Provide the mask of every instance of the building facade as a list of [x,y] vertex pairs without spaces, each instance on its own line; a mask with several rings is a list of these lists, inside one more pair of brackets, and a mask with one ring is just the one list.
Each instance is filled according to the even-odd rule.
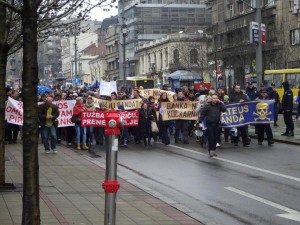
[[156,77],[160,83],[167,83],[167,76],[171,73],[179,69],[184,69],[199,74],[199,78],[201,78],[207,82],[210,73],[207,58],[207,46],[210,41],[210,37],[203,33],[186,34],[182,33],[181,34],[177,33],[177,34],[166,35],[166,36],[156,40],[145,43],[137,48],[137,54],[139,57],[138,71],[140,76]]
[[[231,76],[225,79],[231,82],[230,87],[234,81],[239,83],[244,84],[250,79],[256,76],[256,44],[250,43],[250,22],[255,21],[256,4],[256,0],[243,0],[239,1],[227,0],[208,0],[207,3],[211,9],[212,15],[212,25],[207,32],[213,36],[213,41],[209,49],[209,58],[212,63],[217,62],[222,62],[215,66],[224,71],[224,76]],[[299,0],[261,0],[262,3],[261,8],[262,23],[266,26],[265,37],[266,42],[263,46],[263,69],[271,69],[294,68],[300,67],[300,53],[299,16]]]
[[119,29],[117,28],[119,28],[117,24],[114,24],[107,28],[104,42],[105,40],[106,51],[105,60],[107,65],[105,73],[106,75],[105,79],[114,80],[118,79],[119,77],[119,32],[118,34]]
[[[138,71],[136,67],[137,66],[138,58],[135,51],[138,49],[140,44],[142,44],[146,41],[158,39],[168,34],[175,33],[185,29],[186,26],[196,25],[207,26],[211,24],[211,17],[210,10],[206,10],[205,0],[132,0],[128,1],[119,1],[119,14],[120,32],[119,37],[121,41],[126,34],[125,43],[121,42],[119,58],[120,58],[122,63],[127,62],[128,66],[125,72],[127,75],[135,73]],[[122,32],[122,28],[126,27],[126,33]],[[125,54],[123,54],[123,45],[125,48]],[[119,73],[123,74],[122,69]]]

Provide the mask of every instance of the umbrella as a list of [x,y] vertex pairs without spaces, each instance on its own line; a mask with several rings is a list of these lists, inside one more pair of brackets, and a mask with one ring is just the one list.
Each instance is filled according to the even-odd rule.
[[46,92],[52,92],[53,90],[47,86],[40,86],[39,84],[38,89],[38,94],[44,94]]
[[98,89],[99,88],[100,82],[96,80],[96,82],[89,88]]

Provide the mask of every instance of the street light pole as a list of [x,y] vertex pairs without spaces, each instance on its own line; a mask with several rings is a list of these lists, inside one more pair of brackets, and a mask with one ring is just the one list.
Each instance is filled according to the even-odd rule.
[[126,38],[128,31],[128,30],[125,24],[122,27],[123,43],[122,49],[123,51],[123,85],[125,88],[126,84],[126,47],[125,49],[126,43]]
[[77,77],[77,48],[78,50],[77,41],[77,32],[76,27],[75,25],[75,29],[74,44],[74,65],[75,63],[74,68],[74,75],[76,79]]
[[263,81],[262,79],[263,75],[263,71],[262,46],[262,28],[261,30],[262,19],[261,0],[256,0],[256,5],[255,20],[258,24],[258,41],[256,49],[256,73],[257,87],[261,86],[260,85]]

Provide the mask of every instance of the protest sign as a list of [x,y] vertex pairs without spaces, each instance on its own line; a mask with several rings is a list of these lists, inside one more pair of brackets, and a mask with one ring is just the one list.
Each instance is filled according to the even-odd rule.
[[151,96],[152,96],[156,99],[158,99],[160,97],[161,93],[167,93],[168,99],[171,101],[173,101],[173,96],[175,93],[171,91],[167,91],[159,89],[140,89],[142,90],[138,90],[140,91],[140,95],[143,97],[147,99]]
[[274,100],[262,100],[260,101],[253,101],[241,103],[231,104],[226,105],[226,112],[221,114],[221,127],[236,127],[245,125],[250,124],[259,124],[274,123]]
[[198,113],[195,112],[196,106],[197,106],[197,102],[189,101],[179,101],[177,102],[161,102],[160,110],[159,111],[162,116],[162,120],[178,120],[176,119],[185,120],[197,120],[198,118]]
[[118,109],[119,104],[120,105],[123,105],[125,110],[129,110],[140,109],[141,105],[142,99],[138,99],[120,100],[113,100],[115,101],[104,100],[96,98],[93,97],[94,103],[96,107],[99,107],[99,103],[104,104],[105,108],[108,109]]
[[17,101],[9,97],[6,105],[5,112],[5,118],[8,123],[10,123],[18,125],[23,125],[23,104],[21,101]]
[[[101,127],[105,127],[106,125],[105,117],[108,112],[104,111],[97,110],[95,111],[84,111],[81,116],[81,126],[86,127],[86,126]],[[123,118],[124,122],[124,126],[138,126],[139,120],[139,111],[135,110],[136,111],[128,111],[120,112],[120,116]]]
[[100,95],[110,96],[112,92],[116,92],[117,94],[117,85],[116,81],[112,81],[108,82],[104,81],[101,81],[100,84]]
[[[14,100],[15,99],[9,98],[6,106],[5,113],[5,118],[9,124],[10,123],[11,123],[19,125],[23,125],[23,102]],[[58,106],[59,112],[58,123],[58,127],[74,126],[74,124],[70,120],[73,114],[73,109],[76,102],[75,100],[68,100],[64,101],[60,101],[54,102],[52,103],[55,104]],[[39,102],[38,105],[39,105],[44,103]]]

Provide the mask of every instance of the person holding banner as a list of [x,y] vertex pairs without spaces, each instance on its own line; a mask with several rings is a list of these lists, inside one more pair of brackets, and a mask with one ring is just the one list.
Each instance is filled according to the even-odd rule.
[[[261,124],[256,124],[257,129],[258,141],[258,145],[262,145],[264,138],[264,133],[266,133],[267,137],[268,144],[270,147],[273,143],[274,145],[272,129],[271,128],[270,123],[263,123],[265,124],[259,123]],[[269,100],[270,98],[268,96],[267,91],[263,90],[262,90],[258,98],[258,100]],[[261,104],[261,105],[257,107],[262,107],[265,105]]]
[[[188,131],[189,121],[187,120],[176,120],[175,123],[175,134],[174,136],[176,145],[178,143],[179,137],[180,132],[181,132],[184,145],[185,144],[189,144],[188,139]],[[181,91],[179,91],[177,101],[185,101],[185,96],[183,92]]]
[[[242,92],[241,87],[239,84],[235,84],[233,88],[235,88],[234,89],[229,98],[230,99],[230,103],[242,103],[248,100],[248,96]],[[238,130],[241,135],[244,147],[248,147],[250,144],[250,142],[248,136],[248,127],[247,125],[243,125],[243,126],[238,127]],[[235,146],[238,146],[239,137],[237,136],[232,138]]]
[[[81,149],[81,145],[80,144],[82,138],[82,149],[84,150],[88,150],[88,148],[86,144],[86,129],[82,129],[80,121],[79,121],[75,123],[76,137],[77,150],[79,150]],[[81,97],[77,97],[76,99],[76,103],[73,109],[73,115],[77,117],[81,117],[82,112],[86,110],[86,107],[84,103],[83,102],[83,98]]]
[[46,102],[42,104],[39,106],[38,115],[41,127],[41,131],[43,134],[43,142],[45,149],[45,153],[50,153],[49,140],[49,135],[51,139],[50,141],[51,146],[51,150],[55,153],[57,152],[56,149],[57,140],[56,131],[56,126],[55,122],[59,116],[59,113],[58,108],[55,104],[51,103],[53,102],[53,98],[51,97],[46,97]]
[[164,121],[162,119],[162,115],[161,111],[165,110],[162,108],[161,107],[161,103],[164,102],[170,102],[170,101],[167,96],[167,94],[168,93],[164,92],[162,94],[161,92],[160,98],[158,100],[158,111],[160,112],[159,115],[159,130],[161,135],[162,141],[165,145],[169,145],[170,143],[170,139],[168,133],[169,122],[168,120]]
[[211,102],[207,103],[201,111],[199,121],[201,123],[203,122],[204,118],[206,118],[207,130],[206,129],[208,140],[208,148],[209,156],[212,157],[217,156],[216,152],[215,154],[216,149],[216,145],[218,141],[219,131],[220,117],[222,112],[226,112],[226,107],[223,102],[219,100],[217,95],[212,95],[211,98]]
[[[86,129],[86,133],[88,137],[87,139],[89,140],[88,142],[89,144],[89,148],[93,143],[94,138],[93,135],[94,135],[93,130],[93,126],[87,126],[89,127],[85,127],[82,129]],[[87,111],[95,111],[96,109],[95,104],[94,106],[94,101],[92,96],[88,96],[87,99],[85,106]]]

